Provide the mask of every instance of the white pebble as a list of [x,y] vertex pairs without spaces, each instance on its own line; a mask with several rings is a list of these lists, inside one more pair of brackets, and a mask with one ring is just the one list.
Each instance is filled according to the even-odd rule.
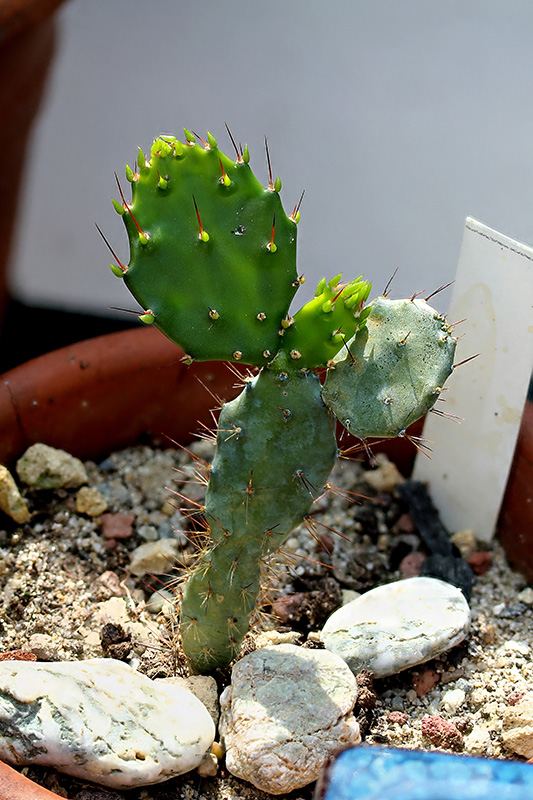
[[131,553],[129,570],[133,575],[138,576],[151,573],[161,573],[170,572],[178,554],[179,545],[176,540],[166,538],[151,542],[147,542],[139,546]]
[[462,592],[452,585],[437,579],[426,577],[415,577],[376,587],[350,603],[336,610],[327,621],[322,631],[322,640],[326,648],[344,658],[355,675],[364,667],[372,671],[376,677],[384,677],[429,660],[450,649],[464,639],[469,629],[470,621],[470,609]]
[[323,650],[315,650],[284,644],[260,649],[244,657],[233,666],[231,685],[222,692],[220,731],[226,751],[226,766],[230,773],[253,784],[257,788],[271,794],[286,794],[316,780],[328,757],[337,750],[360,741],[359,727],[351,712],[357,696],[357,685],[353,675],[341,659]]
[[214,740],[215,726],[206,708],[190,691],[179,685],[153,681],[122,662],[111,659],[93,659],[84,661],[49,663],[18,661],[0,661],[0,758],[17,766],[26,764],[50,766],[81,779],[119,789],[158,783],[196,768],[210,749]]
[[442,695],[441,700],[442,707],[449,713],[456,713],[459,708],[461,707],[465,700],[465,692],[461,689],[460,688],[449,690]]

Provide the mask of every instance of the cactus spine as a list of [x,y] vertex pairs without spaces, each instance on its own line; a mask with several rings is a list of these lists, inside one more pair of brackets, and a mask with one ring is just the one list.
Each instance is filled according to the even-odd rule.
[[[290,318],[288,308],[301,281],[296,270],[296,226],[300,215],[297,206],[289,217],[281,206],[279,178],[263,188],[251,171],[247,149],[237,150],[235,161],[222,153],[211,133],[201,144],[185,129],[185,142],[163,135],[153,142],[149,159],[140,150],[136,170],[125,169],[132,186],[132,200],[112,201],[124,220],[130,243],[130,264],[112,267],[145,310],[140,319],[154,324],[185,350],[185,361],[222,359],[257,366],[258,374],[246,381],[240,396],[222,406],[218,424],[216,452],[210,473],[204,512],[210,539],[184,587],[181,605],[182,644],[194,671],[206,672],[228,665],[238,654],[259,594],[261,560],[280,547],[305,516],[323,489],[336,458],[335,418],[359,438],[401,436],[407,426],[431,409],[452,369],[455,340],[444,318],[422,300],[393,301],[383,296],[365,306],[372,286],[360,277],[343,285],[340,275],[320,282],[313,299]],[[314,370],[326,367],[327,376],[323,387]]]

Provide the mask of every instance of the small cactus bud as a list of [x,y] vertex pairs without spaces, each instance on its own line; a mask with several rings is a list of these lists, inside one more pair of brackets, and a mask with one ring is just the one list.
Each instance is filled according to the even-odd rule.
[[120,216],[124,216],[126,212],[124,205],[113,198],[112,199],[112,203],[115,210]]

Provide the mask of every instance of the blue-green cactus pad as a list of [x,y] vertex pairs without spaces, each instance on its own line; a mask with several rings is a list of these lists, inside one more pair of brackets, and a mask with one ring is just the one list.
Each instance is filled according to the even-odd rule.
[[348,354],[345,347],[340,352],[335,367],[329,370],[323,389],[324,400],[348,431],[359,438],[398,436],[411,424],[432,408],[438,398],[444,383],[452,370],[456,342],[445,319],[423,300],[391,300],[381,297],[374,301],[365,326],[348,344]]

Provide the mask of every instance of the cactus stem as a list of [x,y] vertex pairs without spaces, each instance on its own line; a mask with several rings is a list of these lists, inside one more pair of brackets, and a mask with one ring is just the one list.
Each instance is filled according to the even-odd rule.
[[273,219],[271,235],[271,238],[269,244],[267,245],[267,249],[272,253],[276,252],[277,248],[277,247],[274,242],[275,231],[276,219],[276,215],[274,211]]
[[305,193],[305,189],[303,189],[300,197],[298,201],[295,205],[291,214],[288,218],[295,222],[298,222],[300,218],[300,209],[303,199]]
[[[116,261],[121,271],[122,275],[127,272],[127,266],[122,263],[116,254],[108,241],[106,237],[96,222],[95,226],[106,245]],[[112,270],[115,272],[112,264],[111,266]]]
[[450,286],[456,281],[453,280],[449,282],[448,283],[441,286],[432,292],[431,294],[424,298],[426,302],[437,294],[441,292]]
[[242,163],[243,161],[241,153],[240,153],[235,140],[233,136],[227,123],[224,123],[227,132],[233,146],[235,150],[237,159],[237,162]]
[[209,241],[209,234],[204,230],[197,205],[194,195],[193,196],[193,201],[196,214],[200,231],[199,235],[199,239],[204,242]]

